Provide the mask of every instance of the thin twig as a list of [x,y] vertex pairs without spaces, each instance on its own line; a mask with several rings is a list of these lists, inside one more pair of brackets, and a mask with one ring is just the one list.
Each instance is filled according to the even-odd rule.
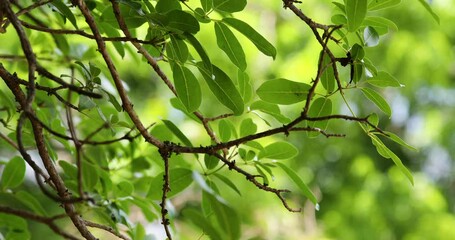
[[111,227],[104,225],[92,222],[86,220],[85,223],[87,226],[104,230],[114,235],[119,238],[126,240],[130,240],[132,239],[128,237],[117,231],[116,231]]

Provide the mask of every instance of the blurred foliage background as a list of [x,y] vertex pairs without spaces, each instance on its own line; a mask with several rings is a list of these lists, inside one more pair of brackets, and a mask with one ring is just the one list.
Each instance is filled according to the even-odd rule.
[[[415,185],[411,186],[407,179],[394,165],[392,161],[380,157],[368,138],[354,122],[330,121],[328,132],[347,133],[346,138],[309,138],[304,134],[292,134],[288,139],[300,147],[300,155],[289,163],[312,188],[321,200],[319,212],[302,196],[290,193],[291,204],[305,206],[302,214],[289,213],[272,194],[258,191],[255,187],[227,172],[227,177],[232,177],[243,194],[240,198],[232,189],[220,189],[224,196],[241,215],[243,232],[242,239],[401,239],[409,240],[426,239],[452,239],[455,234],[455,168],[454,164],[455,150],[455,59],[455,0],[433,0],[432,6],[441,19],[440,24],[436,23],[421,5],[409,0],[403,0],[400,6],[376,12],[391,19],[397,24],[399,31],[389,33],[380,39],[380,46],[367,50],[367,54],[379,69],[386,70],[396,77],[405,87],[397,89],[387,89],[383,92],[391,105],[393,112],[391,120],[382,115],[379,127],[396,133],[419,151],[411,151],[392,144],[388,145],[414,173]],[[264,81],[278,76],[296,81],[309,82],[315,74],[318,54],[320,50],[310,30],[289,11],[283,10],[281,0],[250,0],[246,10],[235,16],[254,26],[276,46],[278,53],[276,61],[262,55],[245,39],[239,37],[244,47],[249,65],[247,70],[256,88]],[[122,77],[129,87],[132,99],[144,122],[153,122],[162,119],[171,119],[185,130],[185,134],[192,139],[197,139],[203,129],[183,117],[182,113],[171,108],[169,103],[162,100],[163,96],[173,97],[158,81],[149,81],[156,77],[147,64],[139,59],[129,56],[122,60],[117,54],[116,61],[126,61],[118,67]],[[228,72],[237,73],[226,57],[217,50],[211,27],[203,25],[198,37],[213,60]],[[309,16],[320,23],[329,23],[334,6],[329,1],[306,0],[298,6]],[[357,98],[357,91],[346,94],[358,114],[377,111],[374,106]],[[172,201],[177,209],[199,200],[199,192],[189,189]],[[201,235],[200,231],[186,223],[177,221],[175,228],[183,233],[181,239],[196,239]],[[32,239],[40,238],[49,231],[30,221],[33,234]],[[297,190],[292,183],[277,173],[274,180],[277,185]],[[145,224],[146,231],[162,239],[160,224]],[[217,115],[221,110],[208,105],[203,107],[208,115]],[[17,42],[2,43],[2,52],[7,47],[11,50],[18,49]],[[298,115],[293,108],[283,108],[284,113],[290,117]],[[5,158],[7,145],[0,141],[0,156]],[[341,101],[333,104],[343,113],[347,111]],[[349,70],[344,68],[341,73],[344,79],[349,79]],[[193,145],[208,144],[207,139],[201,139]],[[257,124],[264,127],[258,118]]]

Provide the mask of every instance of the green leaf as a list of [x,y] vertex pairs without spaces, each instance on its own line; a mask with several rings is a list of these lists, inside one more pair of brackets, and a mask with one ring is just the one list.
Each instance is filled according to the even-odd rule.
[[208,169],[210,170],[215,168],[218,164],[220,160],[216,157],[212,155],[206,154],[204,156],[204,163],[207,168]]
[[358,83],[361,79],[363,75],[364,71],[364,69],[363,64],[359,63],[360,62],[355,62],[352,67],[353,67],[353,75],[351,80],[355,83]]
[[58,11],[61,15],[68,19],[76,29],[78,29],[77,22],[75,17],[67,5],[60,0],[55,0],[50,3],[50,4],[54,6]]
[[404,85],[400,84],[398,80],[388,73],[384,71],[378,71],[376,76],[373,76],[373,77],[366,80],[366,82],[374,86],[379,87],[404,87]]
[[218,124],[218,130],[219,138],[220,138],[222,142],[226,142],[230,140],[232,133],[232,128],[231,130],[232,123],[229,123],[228,120],[222,119],[221,119]]
[[201,0],[201,5],[203,9],[206,12],[208,12],[212,9],[213,5],[213,1],[211,0]]
[[131,196],[134,191],[134,187],[132,183],[128,181],[121,181],[121,182],[115,185],[116,186],[115,190],[116,197],[122,198],[120,197],[126,197]]
[[159,0],[155,7],[156,12],[162,13],[166,13],[173,10],[182,10],[181,6],[178,0]]
[[99,175],[94,165],[86,161],[82,161],[82,178],[85,189],[89,191],[92,191],[95,186],[98,182],[99,179],[98,176]]
[[318,206],[318,201],[317,199],[311,190],[303,181],[294,170],[291,169],[285,165],[281,163],[277,162],[276,165],[280,167],[291,179],[300,189],[301,191],[314,205]]
[[438,16],[432,9],[428,2],[425,0],[419,0],[419,1],[424,7],[432,16],[435,21],[439,24],[440,24],[440,20]]
[[208,194],[208,198],[215,216],[217,220],[219,226],[225,234],[225,239],[229,239],[234,240],[240,239],[240,220],[236,211],[232,208],[223,202],[219,201],[215,196]]
[[212,65],[210,59],[207,54],[205,50],[198,40],[191,34],[187,33],[184,34],[184,35],[196,51],[201,58],[202,61],[206,69],[209,70],[210,74],[212,71]]
[[[193,182],[192,171],[188,169],[184,168],[174,168],[169,170],[169,183],[171,190],[167,195],[170,198],[174,196],[184,190]],[[163,172],[162,172],[152,179],[147,197],[154,200],[160,200],[162,195],[163,177]]]
[[370,2],[368,5],[368,10],[372,11],[376,10],[380,10],[386,8],[392,7],[399,4],[402,1],[400,0],[372,0],[374,1],[370,1]]
[[259,151],[258,157],[259,159],[266,158],[278,160],[281,159],[288,159],[294,157],[298,154],[298,150],[296,147],[289,143],[285,142],[275,142],[273,143],[268,145],[263,149]]
[[327,91],[328,93],[332,93],[335,89],[336,81],[334,73],[334,71],[330,57],[325,53],[321,50],[321,54],[324,54],[324,56],[323,60],[322,65],[325,69],[320,78],[320,80],[323,86]]
[[190,140],[185,136],[183,132],[181,132],[179,128],[172,122],[168,120],[162,120],[163,122],[166,126],[181,142],[187,146],[193,146]]
[[66,36],[62,35],[53,35],[53,37],[57,46],[65,55],[69,55],[70,49],[70,47],[68,42]]
[[305,83],[296,82],[281,78],[279,79],[271,80],[267,81],[260,86],[256,91],[259,97],[263,100],[267,102],[286,105],[297,103],[306,100],[308,92],[311,86]]
[[202,95],[200,86],[198,81],[191,71],[187,67],[175,64],[173,70],[173,74],[174,82],[178,97],[181,101],[189,113],[196,111],[199,107],[202,101]]
[[365,46],[369,47],[373,47],[378,45],[379,43],[379,35],[378,33],[373,27],[369,26],[364,29],[364,35],[363,33],[364,38]]
[[258,110],[264,113],[268,114],[272,116],[276,119],[281,123],[285,124],[290,122],[291,120],[288,118],[281,114],[281,111],[278,105],[259,100],[251,104],[250,109],[253,110]]
[[240,129],[239,134],[240,132],[240,137],[251,135],[256,133],[257,129],[257,125],[255,124],[251,118],[247,118],[243,120],[242,121],[240,125]]
[[365,52],[362,46],[356,43],[355,43],[350,50],[351,54],[353,60],[362,60],[364,58],[365,54]]
[[228,178],[220,174],[217,173],[213,174],[213,175],[224,183],[238,194],[241,196],[241,192],[240,191],[234,183]]
[[[108,37],[121,37],[121,35],[118,30],[118,29],[115,28],[110,24],[102,22],[101,21],[98,25],[101,31],[105,33]],[[111,42],[116,50],[122,58],[125,56],[125,48],[122,42],[114,41],[112,42]]]
[[364,18],[364,25],[376,27],[386,28],[391,29],[397,31],[398,29],[397,25],[393,22],[383,17],[373,16],[369,16]]
[[167,22],[166,26],[170,28],[178,31],[191,33],[193,34],[197,33],[200,29],[199,23],[194,16],[189,13],[179,10],[173,10],[167,13],[166,14]]
[[411,150],[418,151],[416,148],[406,143],[405,141],[395,134],[391,132],[385,131],[383,132],[389,135],[385,137],[387,137],[393,141]]
[[232,62],[240,69],[243,71],[246,69],[247,65],[245,55],[243,49],[241,45],[235,36],[232,32],[224,23],[220,22],[215,22],[214,26],[217,43],[218,47],[224,51]]
[[173,35],[171,35],[170,38],[170,45],[169,43],[166,50],[167,52],[169,57],[172,59],[181,63],[185,63],[188,58],[189,55],[188,48],[183,40],[180,39]]
[[[310,107],[308,114],[309,117],[318,117],[327,116],[331,114],[332,114],[332,103],[330,99],[328,98],[322,98],[322,97],[314,100]],[[322,130],[326,129],[328,124],[328,120],[323,120],[325,121],[312,121],[308,122],[308,126],[313,128],[317,128]],[[319,135],[319,132],[308,132],[308,136],[314,137]]]
[[238,19],[234,18],[224,18],[222,21],[234,28],[241,33],[246,37],[263,53],[268,56],[271,56],[274,60],[275,58],[277,53],[275,47],[253,28],[251,26],[244,22]]
[[71,164],[66,161],[62,160],[61,160],[59,161],[58,162],[59,166],[63,169],[64,173],[71,179],[76,179],[77,177],[77,167],[75,165]]
[[103,92],[108,95],[109,102],[111,103],[118,112],[120,112],[124,109],[123,108],[117,100],[117,98],[115,96],[108,92],[103,89]]
[[213,222],[211,221],[200,213],[202,211],[189,208],[185,208],[182,212],[182,214],[185,218],[189,219],[192,223],[198,227],[203,230],[204,234],[207,234],[210,238],[211,239],[223,239],[217,229],[213,226]]
[[[126,24],[129,29],[136,28],[137,28],[143,25],[147,20],[144,16],[138,13],[138,11],[125,4],[119,4],[120,12]],[[102,14],[100,19],[101,21],[109,24],[113,27],[119,29],[120,29],[117,20],[113,11],[112,7],[106,7]]]
[[390,117],[392,112],[390,107],[386,100],[377,92],[375,90],[368,88],[361,88],[362,91],[365,96],[370,100],[382,111]]
[[236,12],[242,11],[245,7],[247,3],[247,1],[245,0],[213,0],[213,8],[220,11],[223,11],[231,13]]
[[346,0],[346,11],[348,30],[351,32],[355,32],[361,25],[366,15],[367,9],[367,1],[365,0]]
[[20,192],[16,192],[15,195],[16,199],[22,203],[34,212],[42,216],[46,216],[48,215],[46,210],[43,207],[39,201],[31,194],[25,191],[18,191]]
[[244,109],[244,105],[243,100],[240,94],[235,86],[229,76],[220,69],[214,65],[212,65],[212,73],[208,70],[199,62],[197,65],[211,91],[222,104],[232,110],[235,115],[239,115],[243,113]]
[[26,169],[25,160],[18,156],[16,156],[11,159],[6,165],[3,171],[1,178],[0,184],[3,191],[9,188],[13,188],[17,187],[22,184],[23,180],[24,180],[25,174]]
[[78,106],[79,110],[83,111],[84,110],[91,109],[97,106],[95,102],[89,97],[85,95],[80,95],[79,98]]
[[338,25],[342,25],[347,24],[347,19],[345,15],[341,14],[336,14],[331,17],[331,22],[334,24]]
[[247,73],[243,72],[239,69],[238,68],[237,80],[237,84],[236,84],[241,95],[245,103],[249,102],[252,98],[253,92],[253,88],[251,84],[250,79]]
[[414,182],[413,177],[410,171],[405,167],[401,161],[401,159],[397,156],[388,148],[384,145],[384,144],[378,137],[374,135],[370,135],[371,138],[373,143],[376,147],[379,154],[384,157],[390,159],[388,158],[392,159],[395,164],[400,170],[408,179],[411,183],[414,186]]

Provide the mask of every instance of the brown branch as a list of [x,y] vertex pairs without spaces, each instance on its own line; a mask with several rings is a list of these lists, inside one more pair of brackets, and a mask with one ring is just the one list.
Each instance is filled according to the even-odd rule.
[[88,96],[94,98],[102,98],[102,95],[85,90],[83,88],[75,86],[75,85],[67,83],[60,78],[56,76],[50,72],[46,69],[39,65],[37,67],[37,72],[41,75],[61,85],[66,88],[78,93],[79,94]]
[[[56,169],[54,163],[49,154],[45,141],[41,124],[30,116],[35,115],[32,105],[35,95],[35,76],[34,76],[37,65],[33,51],[25,33],[17,17],[10,8],[9,1],[0,1],[0,8],[6,15],[9,20],[14,27],[19,37],[24,54],[27,58],[28,66],[28,77],[29,83],[27,89],[27,96],[25,97],[18,83],[14,81],[14,77],[5,70],[0,73],[10,89],[14,94],[17,102],[19,103],[23,111],[24,111],[21,118],[28,117],[31,123],[33,133],[38,152],[45,168],[60,197],[64,199],[68,199],[69,195],[66,187]],[[66,212],[81,235],[90,240],[94,240],[95,238],[87,229],[81,217],[76,213],[74,205],[66,202],[63,206]],[[30,157],[26,152],[24,148],[21,153],[24,158]]]
[[123,108],[128,114],[130,118],[133,122],[146,141],[158,147],[162,147],[164,145],[161,141],[150,134],[139,118],[133,107],[133,105],[128,97],[127,91],[124,87],[119,75],[113,62],[107,50],[104,42],[97,26],[94,19],[84,1],[80,0],[72,0],[72,3],[78,7],[82,13],[94,36],[97,43],[98,49],[102,56],[107,66],[115,84],[117,90],[122,101]]
[[[24,21],[21,21],[21,23],[24,27],[38,31],[45,32],[53,34],[59,34],[64,35],[68,34],[77,35],[90,39],[95,40],[95,36],[87,33],[85,31],[81,30],[59,29],[52,29],[44,26],[34,25],[31,24]],[[153,45],[158,44],[153,41],[142,40],[132,37],[102,37],[103,42],[104,41],[119,42],[133,42],[145,44],[149,44]]]
[[132,239],[116,231],[111,227],[104,225],[92,222],[86,220],[85,223],[87,226],[104,230],[114,235],[119,238],[126,240],[130,240]]
[[239,173],[245,176],[247,180],[251,182],[257,187],[260,189],[265,191],[274,193],[281,201],[283,205],[288,211],[293,212],[301,212],[301,209],[297,209],[291,208],[288,204],[286,200],[281,193],[290,192],[289,190],[285,189],[279,189],[273,188],[261,183],[260,182],[256,180],[257,175],[253,175],[240,168],[236,165],[235,160],[234,161],[230,161],[215,151],[212,152],[208,152],[208,154],[212,155],[218,158],[229,167],[229,170],[234,170]]
[[170,222],[168,218],[166,217],[168,212],[166,208],[167,193],[171,191],[169,181],[169,158],[172,153],[172,144],[171,146],[169,142],[164,142],[165,146],[161,148],[160,147],[159,152],[164,162],[163,187],[162,185],[162,197],[160,205],[161,209],[161,223],[164,227],[166,233],[167,239],[172,240],[172,236],[169,228]]
[[12,208],[7,206],[4,206],[0,205],[0,212],[7,214],[13,215],[29,220],[45,224],[57,234],[67,239],[75,240],[79,239],[69,234],[54,223],[54,221],[62,217],[63,216],[59,215],[52,217],[45,217],[21,210]]

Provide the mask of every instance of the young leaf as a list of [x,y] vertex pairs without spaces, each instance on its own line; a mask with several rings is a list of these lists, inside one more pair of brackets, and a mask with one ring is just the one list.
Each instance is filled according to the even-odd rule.
[[212,73],[205,68],[203,64],[199,62],[197,66],[204,78],[206,82],[210,89],[221,103],[227,107],[232,110],[235,115],[239,115],[243,113],[244,109],[244,105],[243,100],[240,94],[235,86],[229,76],[216,66],[212,65]]
[[212,65],[210,59],[207,54],[205,50],[198,40],[191,34],[187,33],[183,34],[190,43],[199,55],[206,69],[209,70],[210,74],[212,71]]
[[370,135],[371,139],[372,139],[373,145],[375,145],[379,154],[384,157],[392,159],[395,164],[402,172],[408,179],[411,183],[414,186],[414,182],[413,177],[410,171],[404,166],[399,157],[394,154],[390,149],[386,147],[382,141],[376,136],[374,135]]
[[285,142],[275,142],[264,147],[264,149],[260,150],[258,156],[259,159],[266,158],[278,160],[281,159],[288,159],[294,157],[298,154],[298,150],[296,147],[289,143]]
[[196,111],[199,107],[202,101],[202,95],[200,86],[198,81],[191,71],[187,68],[178,64],[175,64],[173,70],[173,75],[175,87],[179,98],[189,113]]
[[271,80],[267,81],[260,86],[256,91],[259,97],[263,100],[267,102],[286,105],[297,103],[306,100],[308,92],[311,86],[305,83],[296,82],[281,78],[279,79]]
[[234,18],[224,18],[222,21],[234,28],[241,33],[246,37],[263,53],[268,56],[271,56],[274,60],[276,56],[276,50],[274,46],[269,42],[253,28],[251,26],[244,22],[238,19]]
[[374,86],[379,87],[402,87],[405,85],[400,84],[398,80],[388,73],[384,71],[378,71],[376,75],[371,78],[367,79],[367,81],[366,82]]
[[240,69],[243,71],[245,70],[247,66],[245,56],[243,49],[241,45],[235,36],[232,32],[224,23],[220,22],[215,22],[214,26],[216,38],[218,47],[224,51],[232,62]]
[[168,120],[162,120],[163,122],[169,130],[171,130],[174,135],[184,144],[187,146],[192,146],[192,144],[191,142],[177,126],[172,122]]
[[11,159],[6,165],[4,169],[2,174],[0,183],[1,187],[2,190],[6,190],[8,188],[14,188],[18,186],[23,182],[25,175],[26,166],[25,164],[25,160],[18,156],[16,156]]
[[383,9],[385,8],[392,7],[399,4],[402,1],[400,0],[373,0],[375,1],[370,1],[370,3],[368,5],[368,10],[372,11],[377,10]]
[[373,27],[369,26],[365,28],[363,36],[364,36],[364,38],[365,46],[369,47],[373,47],[378,45],[379,43],[379,35],[378,33]]
[[211,221],[200,213],[201,211],[189,208],[187,208],[182,211],[182,215],[186,218],[188,218],[192,223],[198,227],[203,230],[204,234],[207,234],[210,238],[211,239],[223,239],[217,229],[213,226],[213,222]]
[[276,165],[280,167],[291,179],[300,189],[303,194],[314,204],[316,205],[318,204],[318,200],[310,189],[303,181],[298,175],[298,174],[291,169],[285,165],[281,163],[277,162]]
[[368,88],[363,88],[361,89],[364,95],[370,100],[382,111],[390,117],[392,112],[390,107],[386,100],[377,92],[375,90]]
[[419,1],[432,16],[437,23],[440,24],[440,20],[438,16],[432,9],[428,2],[425,0],[419,0]]
[[[328,98],[318,98],[313,101],[313,102],[310,107],[308,114],[308,116],[313,117],[318,117],[327,116],[331,114],[332,114],[332,103],[330,99]],[[323,120],[325,121],[310,121],[307,126],[314,128],[318,128],[322,130],[325,130],[328,124],[328,120]],[[317,132],[308,132],[308,135],[312,137],[318,136],[320,134]]]
[[245,7],[247,2],[246,0],[213,0],[213,8],[217,10],[231,13],[236,12],[242,11]]
[[346,11],[348,30],[351,32],[355,32],[361,25],[366,15],[367,9],[367,1],[365,0],[346,0]]

